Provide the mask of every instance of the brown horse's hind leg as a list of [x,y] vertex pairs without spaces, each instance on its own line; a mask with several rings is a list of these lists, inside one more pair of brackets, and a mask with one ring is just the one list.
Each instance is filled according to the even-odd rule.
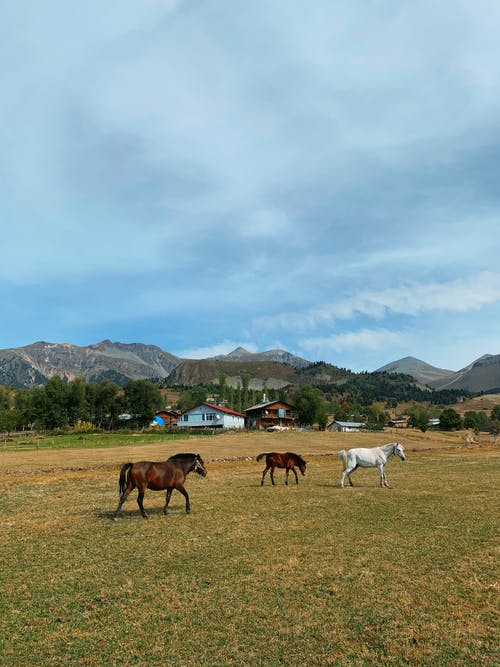
[[166,515],[167,515],[168,511],[168,507],[172,493],[173,489],[172,487],[171,487],[167,489],[167,490],[164,508],[163,510],[163,514]]
[[274,476],[275,466],[272,466],[270,470],[270,476],[272,483],[272,485],[275,485]]
[[120,497],[118,505],[114,515],[115,520],[119,515],[121,513],[122,507],[127,498],[134,487],[130,486],[130,487],[125,488]]
[[261,487],[264,483],[264,479],[266,474],[269,469],[267,466],[263,472],[261,480]]
[[145,492],[144,489],[139,489],[138,494],[137,502],[143,518],[148,518],[148,516],[144,509],[143,502]]

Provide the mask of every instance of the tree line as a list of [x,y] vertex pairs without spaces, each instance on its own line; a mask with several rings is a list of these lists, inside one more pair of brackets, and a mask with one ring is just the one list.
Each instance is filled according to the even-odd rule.
[[[81,377],[69,382],[55,375],[45,385],[29,389],[14,389],[0,386],[0,432],[33,428],[39,430],[70,429],[74,428],[111,430],[125,427],[144,427],[150,423],[155,413],[165,408],[165,394],[155,382],[147,380],[131,380],[121,387],[108,379],[98,383],[86,382]],[[363,421],[370,430],[382,429],[390,420],[390,410],[394,410],[400,400],[410,400],[405,389],[410,382],[405,376],[385,374],[361,375],[357,382],[349,380],[344,384],[321,387],[302,384],[276,389],[271,388],[255,389],[250,387],[250,375],[243,373],[236,387],[228,385],[225,375],[220,374],[218,383],[209,386],[177,387],[179,398],[174,408],[182,413],[209,398],[240,412],[263,401],[283,400],[294,406],[300,423],[304,426],[316,425],[325,429],[330,414],[338,421]],[[422,400],[409,409],[410,425],[423,431],[427,430],[431,419],[437,417],[440,421],[440,429],[451,430],[463,427],[478,431],[500,432],[500,406],[496,406],[489,415],[484,412],[466,412],[463,419],[458,412],[449,406],[449,400],[455,402],[465,392],[438,392],[418,390],[417,396]],[[437,396],[444,400],[438,404]]]

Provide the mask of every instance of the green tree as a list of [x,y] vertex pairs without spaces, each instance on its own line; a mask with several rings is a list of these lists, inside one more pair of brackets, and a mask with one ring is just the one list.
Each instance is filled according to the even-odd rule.
[[426,432],[428,428],[428,424],[431,417],[430,411],[424,406],[419,404],[416,404],[408,410],[408,414],[410,417],[409,425],[415,428],[419,428],[422,432]]
[[206,401],[207,395],[207,389],[202,386],[197,386],[181,393],[178,400],[177,404],[177,408],[180,412],[184,412]]
[[144,426],[150,423],[156,411],[160,409],[162,405],[162,396],[159,387],[147,380],[134,380],[127,383],[123,388],[124,396],[124,406],[126,411],[132,415],[135,422],[140,426]]
[[382,430],[389,420],[390,417],[388,413],[384,410],[377,404],[373,404],[368,408],[366,417],[366,426],[371,430]]
[[440,414],[439,418],[440,420],[440,429],[449,431],[452,430],[460,429],[462,425],[462,420],[458,412],[452,408],[445,408]]
[[295,407],[300,424],[305,426],[318,424],[320,428],[325,428],[327,421],[327,404],[321,392],[317,387],[313,387],[306,385],[297,385],[290,390],[289,395],[289,402]]
[[490,427],[491,423],[490,419],[486,413],[482,411],[467,411],[464,416],[463,426],[467,429],[472,429],[477,432],[484,431],[488,431]]
[[242,388],[241,397],[241,409],[245,409],[249,407],[249,388],[250,376],[247,372],[243,372],[241,375]]
[[489,431],[492,435],[494,444],[496,444],[497,438],[500,433],[500,405],[497,405],[491,410]]
[[120,409],[119,395],[120,391],[119,387],[113,382],[109,380],[104,380],[98,385],[94,386],[93,391],[93,396],[91,400],[94,407],[94,412],[93,421],[98,428],[107,427],[110,431],[116,423]]
[[38,420],[42,423],[44,427],[50,429],[68,427],[70,422],[69,407],[69,391],[68,382],[57,376],[52,376],[44,387],[44,398],[39,397],[38,408]]
[[227,390],[227,379],[225,374],[220,372],[219,377],[219,399],[221,402],[226,400]]

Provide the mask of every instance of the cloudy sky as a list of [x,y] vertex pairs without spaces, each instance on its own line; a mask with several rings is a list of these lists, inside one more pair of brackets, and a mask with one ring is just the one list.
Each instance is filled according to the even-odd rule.
[[64,0],[0,0],[0,349],[44,341],[87,345],[104,340],[150,343],[182,356],[203,357],[229,351],[240,344],[253,352],[280,347],[311,360],[323,360],[355,370],[372,370],[407,355],[456,371],[486,353],[500,354],[500,6],[496,0],[395,1],[391,0],[131,0],[71,2]]

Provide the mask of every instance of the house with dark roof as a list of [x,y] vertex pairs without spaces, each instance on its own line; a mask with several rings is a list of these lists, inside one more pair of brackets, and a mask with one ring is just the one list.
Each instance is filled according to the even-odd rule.
[[282,428],[295,428],[299,425],[294,406],[285,402],[280,400],[272,401],[265,401],[245,409],[246,421],[247,428],[255,429]]
[[174,410],[166,408],[167,409],[156,412],[153,419],[153,425],[157,426],[166,427],[173,427],[177,426],[178,421],[180,413]]
[[245,426],[245,415],[230,408],[212,403],[204,402],[180,414],[177,424],[178,428],[209,428],[232,429],[243,429]]

